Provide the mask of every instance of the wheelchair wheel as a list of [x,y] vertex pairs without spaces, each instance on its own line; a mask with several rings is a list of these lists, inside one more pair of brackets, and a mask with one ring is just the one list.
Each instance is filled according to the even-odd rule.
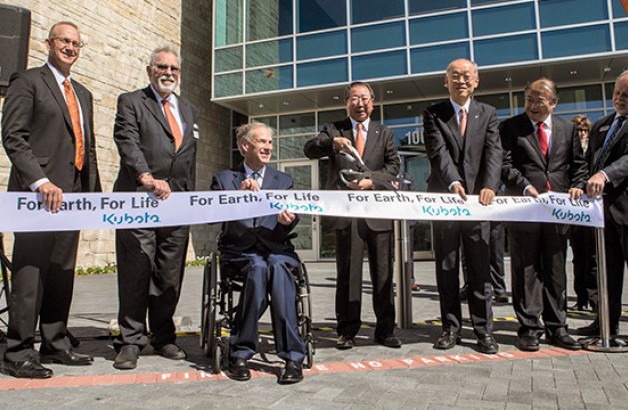
[[8,313],[10,309],[11,296],[9,272],[12,268],[11,264],[4,252],[3,240],[2,233],[0,233],[0,270],[1,274],[0,291],[0,343],[4,343],[6,340],[6,336],[8,328]]
[[213,351],[211,353],[211,372],[218,375],[221,371],[223,356],[222,348],[220,343],[215,343],[213,347]]
[[313,359],[315,352],[315,342],[312,330],[312,314],[310,294],[310,286],[308,276],[304,266],[302,266],[303,275],[299,284],[299,293],[297,305],[297,310],[300,334],[305,344],[306,350],[306,356],[303,364],[305,368],[311,368],[313,364]]
[[211,356],[214,354],[217,344],[216,325],[217,297],[218,285],[217,281],[218,275],[218,260],[212,255],[211,259],[206,263],[204,272],[203,285],[202,312],[201,327],[201,345],[206,355]]

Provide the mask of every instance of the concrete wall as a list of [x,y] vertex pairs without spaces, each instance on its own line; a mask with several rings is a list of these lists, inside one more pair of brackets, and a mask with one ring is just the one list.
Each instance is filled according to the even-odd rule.
[[[0,0],[0,4],[9,4],[30,9],[32,14],[29,67],[42,65],[47,57],[44,41],[51,25],[58,21],[69,20],[77,24],[87,44],[73,70],[75,77],[90,89],[94,96],[94,121],[100,172],[104,191],[111,191],[119,166],[119,157],[112,136],[116,99],[120,93],[145,87],[148,82],[145,69],[151,50],[166,43],[180,48],[183,60],[180,93],[197,106],[200,116],[198,123],[200,134],[197,169],[197,190],[208,189],[212,173],[229,166],[230,111],[211,103],[211,23],[212,9],[211,0],[168,0],[160,1],[138,0],[112,0],[105,2],[90,0],[70,0],[62,2],[57,0]],[[78,266],[100,266],[115,262],[113,231],[87,231],[82,233]],[[214,240],[208,227],[197,226],[192,228],[192,240],[188,259],[207,254]],[[6,189],[10,164],[3,150],[0,150],[0,192]],[[10,253],[12,238],[8,234],[4,243]]]

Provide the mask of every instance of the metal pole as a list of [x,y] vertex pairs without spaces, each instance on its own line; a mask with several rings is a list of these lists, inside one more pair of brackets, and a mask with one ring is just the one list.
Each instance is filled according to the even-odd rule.
[[600,328],[600,337],[587,338],[581,339],[581,343],[584,343],[584,348],[591,351],[602,352],[628,352],[628,346],[625,341],[616,337],[612,339],[610,330],[609,315],[608,292],[605,245],[604,228],[595,228],[597,256],[598,274],[597,280],[598,284],[598,321]]
[[397,258],[397,269],[398,273],[397,277],[398,307],[399,324],[400,328],[405,329],[411,328],[413,324],[412,311],[411,272],[411,265],[413,262],[412,252],[409,248],[410,243],[409,238],[409,222],[405,220],[396,221],[395,225],[397,234],[397,250],[396,254]]

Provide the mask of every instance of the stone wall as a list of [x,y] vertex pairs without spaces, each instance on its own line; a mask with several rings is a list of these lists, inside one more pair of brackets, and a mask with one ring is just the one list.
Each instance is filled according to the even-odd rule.
[[[183,61],[180,92],[197,106],[200,116],[198,123],[200,135],[197,170],[197,189],[204,190],[209,187],[212,173],[229,165],[230,111],[211,103],[211,0],[112,0],[105,2],[90,0],[70,0],[62,2],[57,0],[0,0],[0,2],[30,9],[32,20],[29,59],[29,67],[42,65],[47,57],[44,41],[51,25],[58,21],[69,20],[78,24],[83,39],[87,44],[73,70],[75,77],[90,89],[94,96],[94,122],[101,179],[104,191],[110,191],[118,171],[119,158],[112,136],[116,99],[120,93],[145,87],[148,81],[145,69],[151,50],[162,45],[171,44],[180,48]],[[87,231],[82,233],[78,266],[99,266],[115,262],[113,231]],[[193,228],[189,259],[207,254],[213,241],[207,227],[198,226]],[[3,150],[0,150],[0,192],[6,189],[10,164]],[[10,252],[12,237],[8,234],[5,238],[5,246]]]

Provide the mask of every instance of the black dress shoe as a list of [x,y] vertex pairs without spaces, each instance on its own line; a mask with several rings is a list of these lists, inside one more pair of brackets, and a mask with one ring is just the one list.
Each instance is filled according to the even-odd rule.
[[74,352],[71,350],[67,350],[69,351],[40,352],[40,363],[54,363],[66,365],[71,366],[80,366],[91,365],[93,361],[93,357],[89,355]]
[[517,336],[515,343],[515,347],[522,351],[533,352],[537,352],[540,348],[540,344],[539,337],[535,336]]
[[303,380],[302,363],[289,360],[286,363],[284,370],[278,380],[278,384],[292,384],[297,383]]
[[[598,321],[597,320],[587,326],[575,329],[574,334],[580,336],[586,336],[591,337],[600,336],[601,332]],[[617,328],[612,328],[610,332],[612,337],[617,336],[619,332]]]
[[392,348],[400,348],[402,345],[402,343],[398,337],[391,335],[392,336],[382,337],[377,337],[377,336],[374,338],[375,342],[384,346]]
[[485,335],[478,338],[477,347],[479,352],[487,354],[494,354],[498,352],[499,347],[495,339],[490,335]]
[[575,311],[580,311],[580,312],[584,311],[588,311],[587,304],[578,303],[578,302],[573,305],[569,307],[568,306],[568,310]]
[[495,295],[494,298],[494,302],[497,304],[507,304],[509,303],[509,299],[508,296],[504,295]]
[[130,370],[136,368],[140,350],[138,346],[134,345],[123,345],[120,349],[114,361],[113,366],[114,368],[122,370]]
[[460,340],[460,334],[446,330],[440,335],[437,341],[432,347],[436,349],[445,350],[453,348]]
[[237,358],[231,357],[229,360],[229,366],[227,376],[233,380],[242,381],[246,381],[250,379],[251,375],[250,371],[247,367],[247,361],[242,358]]
[[580,350],[582,347],[577,341],[567,334],[561,334],[563,335],[547,336],[546,337],[547,342],[551,345],[563,348],[569,350]]
[[159,355],[172,360],[184,360],[187,356],[185,351],[184,351],[174,343],[169,343],[171,344],[167,344],[160,346],[153,346],[154,352]]
[[350,349],[354,347],[354,341],[352,337],[344,336],[345,335],[340,335],[337,340],[336,343],[336,348],[340,350],[345,350]]
[[51,369],[44,367],[38,360],[22,361],[14,362],[3,360],[4,373],[17,378],[45,379],[52,377],[53,373]]

